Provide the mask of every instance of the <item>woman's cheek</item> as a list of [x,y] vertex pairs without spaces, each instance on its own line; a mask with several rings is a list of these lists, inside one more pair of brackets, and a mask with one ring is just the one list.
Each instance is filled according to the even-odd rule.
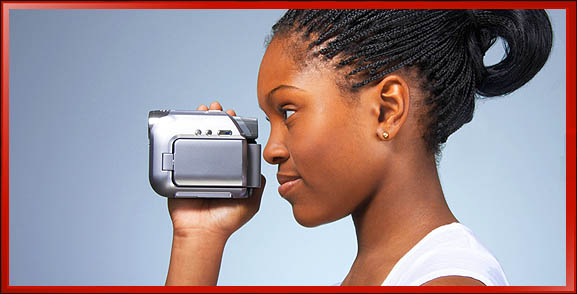
[[347,159],[343,157],[347,155],[341,152],[346,152],[346,142],[341,141],[344,137],[336,136],[332,136],[327,132],[322,132],[318,131],[305,136],[301,136],[299,141],[293,141],[291,152],[295,164],[297,169],[303,178],[318,189],[323,190],[322,187],[330,183],[333,179],[336,180],[344,175],[342,164]]

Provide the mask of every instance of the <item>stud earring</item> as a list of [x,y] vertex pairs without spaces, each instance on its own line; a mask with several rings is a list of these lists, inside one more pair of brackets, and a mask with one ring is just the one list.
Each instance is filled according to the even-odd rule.
[[389,133],[385,131],[385,132],[382,133],[383,137],[385,140],[389,138]]
[[381,136],[382,134],[383,140],[387,140],[389,137],[390,136],[388,132],[384,131],[380,128],[378,128],[377,132],[377,136]]

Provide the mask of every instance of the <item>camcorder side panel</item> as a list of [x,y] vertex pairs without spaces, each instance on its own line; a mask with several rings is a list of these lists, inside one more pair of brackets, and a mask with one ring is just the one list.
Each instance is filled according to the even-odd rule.
[[261,146],[254,141],[258,136],[258,124],[256,118],[233,117],[221,111],[190,111],[158,110],[149,112],[148,134],[149,138],[149,181],[154,191],[164,197],[201,198],[244,198],[249,197],[252,188],[260,188],[260,156]]

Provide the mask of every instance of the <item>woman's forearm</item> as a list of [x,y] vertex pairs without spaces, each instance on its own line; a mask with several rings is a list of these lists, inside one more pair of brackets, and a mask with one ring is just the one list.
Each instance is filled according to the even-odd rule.
[[227,238],[221,235],[208,233],[191,233],[183,234],[174,232],[170,262],[166,283],[167,286],[176,285],[216,285],[218,278],[221,261],[224,248]]

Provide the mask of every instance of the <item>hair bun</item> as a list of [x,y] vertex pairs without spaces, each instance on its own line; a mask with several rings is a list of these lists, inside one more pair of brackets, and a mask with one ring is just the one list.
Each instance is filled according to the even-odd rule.
[[[552,46],[552,29],[547,13],[543,10],[465,10],[470,20],[470,32],[467,45],[476,71],[476,86],[478,94],[487,97],[509,94],[522,86],[535,76],[537,72],[541,69],[547,60]],[[498,36],[505,40],[505,58],[496,64],[486,67],[483,62],[483,58],[488,49],[496,42]]]

